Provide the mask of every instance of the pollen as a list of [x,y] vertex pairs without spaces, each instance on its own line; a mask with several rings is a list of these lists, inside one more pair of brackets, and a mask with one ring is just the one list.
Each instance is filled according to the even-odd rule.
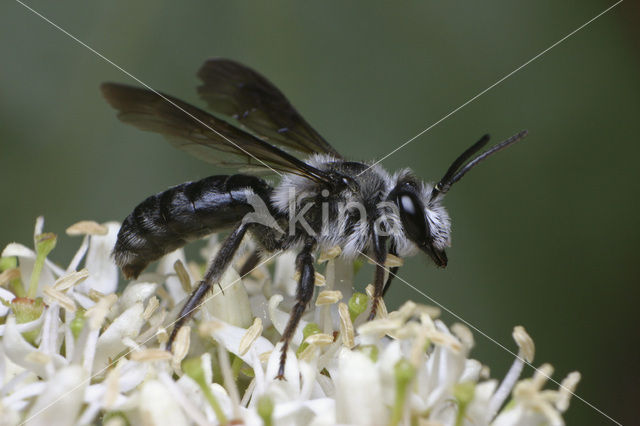
[[189,350],[190,344],[191,327],[187,326],[183,326],[178,332],[175,340],[172,346],[173,353],[173,357],[171,361],[172,366],[176,371],[180,371],[180,364],[187,354]]
[[320,255],[317,260],[317,263],[323,263],[329,260],[335,259],[337,257],[342,253],[342,250],[340,246],[334,246],[320,253]]
[[153,296],[149,301],[142,315],[143,319],[148,320],[150,319],[153,314],[159,306],[159,301],[157,297]]
[[89,275],[89,272],[86,268],[79,271],[72,272],[57,279],[54,284],[53,288],[58,291],[64,291],[82,282],[87,279]]
[[192,287],[190,278],[188,273],[182,261],[177,259],[173,266],[179,280],[184,291],[187,293],[191,292],[191,287]]
[[350,315],[348,307],[345,303],[339,303],[338,308],[340,319],[340,329],[342,340],[344,346],[350,349],[355,346],[354,331],[354,327]]
[[174,356],[169,352],[162,349],[146,349],[130,353],[130,359],[134,361],[147,362],[167,360],[171,360]]
[[51,299],[59,303],[63,308],[72,313],[76,311],[76,307],[74,301],[68,296],[63,293],[52,288],[47,286],[43,289],[43,293]]
[[316,300],[315,305],[317,306],[328,305],[336,303],[342,300],[343,296],[341,291],[337,290],[324,290],[319,293]]
[[87,235],[106,235],[108,232],[108,228],[94,221],[81,221],[69,226],[66,230],[66,234],[70,236]]
[[263,329],[262,320],[259,318],[255,318],[253,323],[247,330],[240,341],[238,350],[240,355],[245,355],[251,346],[262,333]]
[[532,338],[528,334],[525,329],[521,326],[516,326],[513,331],[512,336],[515,341],[519,347],[520,351],[520,355],[529,363],[533,361],[535,353],[535,345]]
[[318,272],[315,272],[315,276],[314,285],[318,287],[321,287],[326,285],[326,280],[325,276]]
[[309,336],[305,341],[307,344],[315,346],[324,346],[333,343],[334,339],[332,335],[324,333],[318,333]]

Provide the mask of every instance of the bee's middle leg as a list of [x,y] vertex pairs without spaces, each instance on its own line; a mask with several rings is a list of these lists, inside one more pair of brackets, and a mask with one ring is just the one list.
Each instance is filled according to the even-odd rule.
[[288,346],[299,323],[313,295],[315,279],[314,260],[312,253],[316,245],[316,241],[309,237],[302,250],[298,255],[296,259],[296,268],[300,276],[297,287],[296,296],[296,302],[292,310],[284,332],[281,339],[282,344],[279,369],[276,378],[281,380],[284,379],[284,375]]

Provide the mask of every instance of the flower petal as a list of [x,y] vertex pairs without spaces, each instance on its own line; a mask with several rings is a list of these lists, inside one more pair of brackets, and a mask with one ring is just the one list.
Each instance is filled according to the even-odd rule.
[[115,292],[117,288],[119,271],[117,267],[111,258],[111,253],[115,245],[120,224],[116,222],[109,222],[104,224],[108,230],[107,235],[91,235],[90,240],[89,247],[85,263],[85,267],[89,272],[89,277],[82,283],[77,286],[77,290],[85,294],[89,294],[89,290],[93,289],[103,294],[107,294]]
[[[16,326],[15,317],[11,314],[7,319],[5,331],[2,342],[6,356],[14,363],[34,372],[39,376],[44,377],[48,377],[46,366],[48,362],[53,361],[54,368],[58,368],[67,364],[65,358],[58,354],[49,355],[45,355],[26,341]],[[44,356],[37,356],[40,354]]]
[[252,314],[248,296],[241,279],[238,273],[231,267],[226,270],[221,279],[219,285],[223,291],[221,292],[219,287],[213,288],[213,294],[208,296],[204,303],[204,308],[212,315],[229,324],[244,328],[250,327],[252,320]]
[[185,415],[175,398],[164,384],[157,380],[149,380],[142,387],[140,397],[140,405],[139,409],[142,420],[145,424],[157,426],[185,426],[189,424]]
[[136,338],[141,328],[145,321],[142,316],[143,310],[143,305],[139,301],[114,320],[98,339],[94,363],[94,368],[101,368],[107,366],[112,358],[127,347],[122,341],[124,337]]
[[35,404],[30,410],[26,421],[31,425],[63,426],[74,424],[83,403],[83,394],[87,384],[86,374],[80,366],[70,366],[61,370],[48,382],[44,391],[38,398]]
[[379,371],[369,357],[360,352],[343,349],[340,354],[339,363],[339,373],[336,382],[336,422],[341,423],[368,425],[388,425],[388,415],[383,398],[382,383]]
[[268,340],[261,336],[257,337],[251,345],[251,349],[244,353],[241,353],[240,345],[244,336],[246,335],[247,329],[234,326],[214,318],[206,323],[201,324],[199,331],[209,335],[218,342],[223,344],[227,350],[240,358],[249,365],[253,365],[254,360],[260,354],[272,351],[275,346]]

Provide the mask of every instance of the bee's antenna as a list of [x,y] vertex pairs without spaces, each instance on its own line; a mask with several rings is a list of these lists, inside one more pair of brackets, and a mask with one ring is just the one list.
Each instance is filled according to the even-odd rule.
[[528,132],[524,130],[496,145],[476,157],[465,165],[464,164],[468,159],[486,145],[490,138],[488,134],[485,135],[478,141],[465,151],[454,161],[438,184],[434,186],[430,198],[433,199],[440,193],[446,193],[454,183],[461,179],[465,174],[479,163],[495,153],[511,145],[524,138]]

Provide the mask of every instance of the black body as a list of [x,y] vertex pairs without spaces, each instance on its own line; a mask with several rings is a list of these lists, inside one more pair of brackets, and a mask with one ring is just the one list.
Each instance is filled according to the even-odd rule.
[[253,211],[246,199],[246,190],[250,189],[260,197],[268,200],[272,189],[265,181],[254,176],[242,175],[219,175],[209,177],[198,181],[181,184],[149,197],[139,204],[130,215],[126,217],[119,232],[114,252],[115,259],[126,277],[135,279],[148,264],[194,240],[228,229],[238,223],[248,213]]

